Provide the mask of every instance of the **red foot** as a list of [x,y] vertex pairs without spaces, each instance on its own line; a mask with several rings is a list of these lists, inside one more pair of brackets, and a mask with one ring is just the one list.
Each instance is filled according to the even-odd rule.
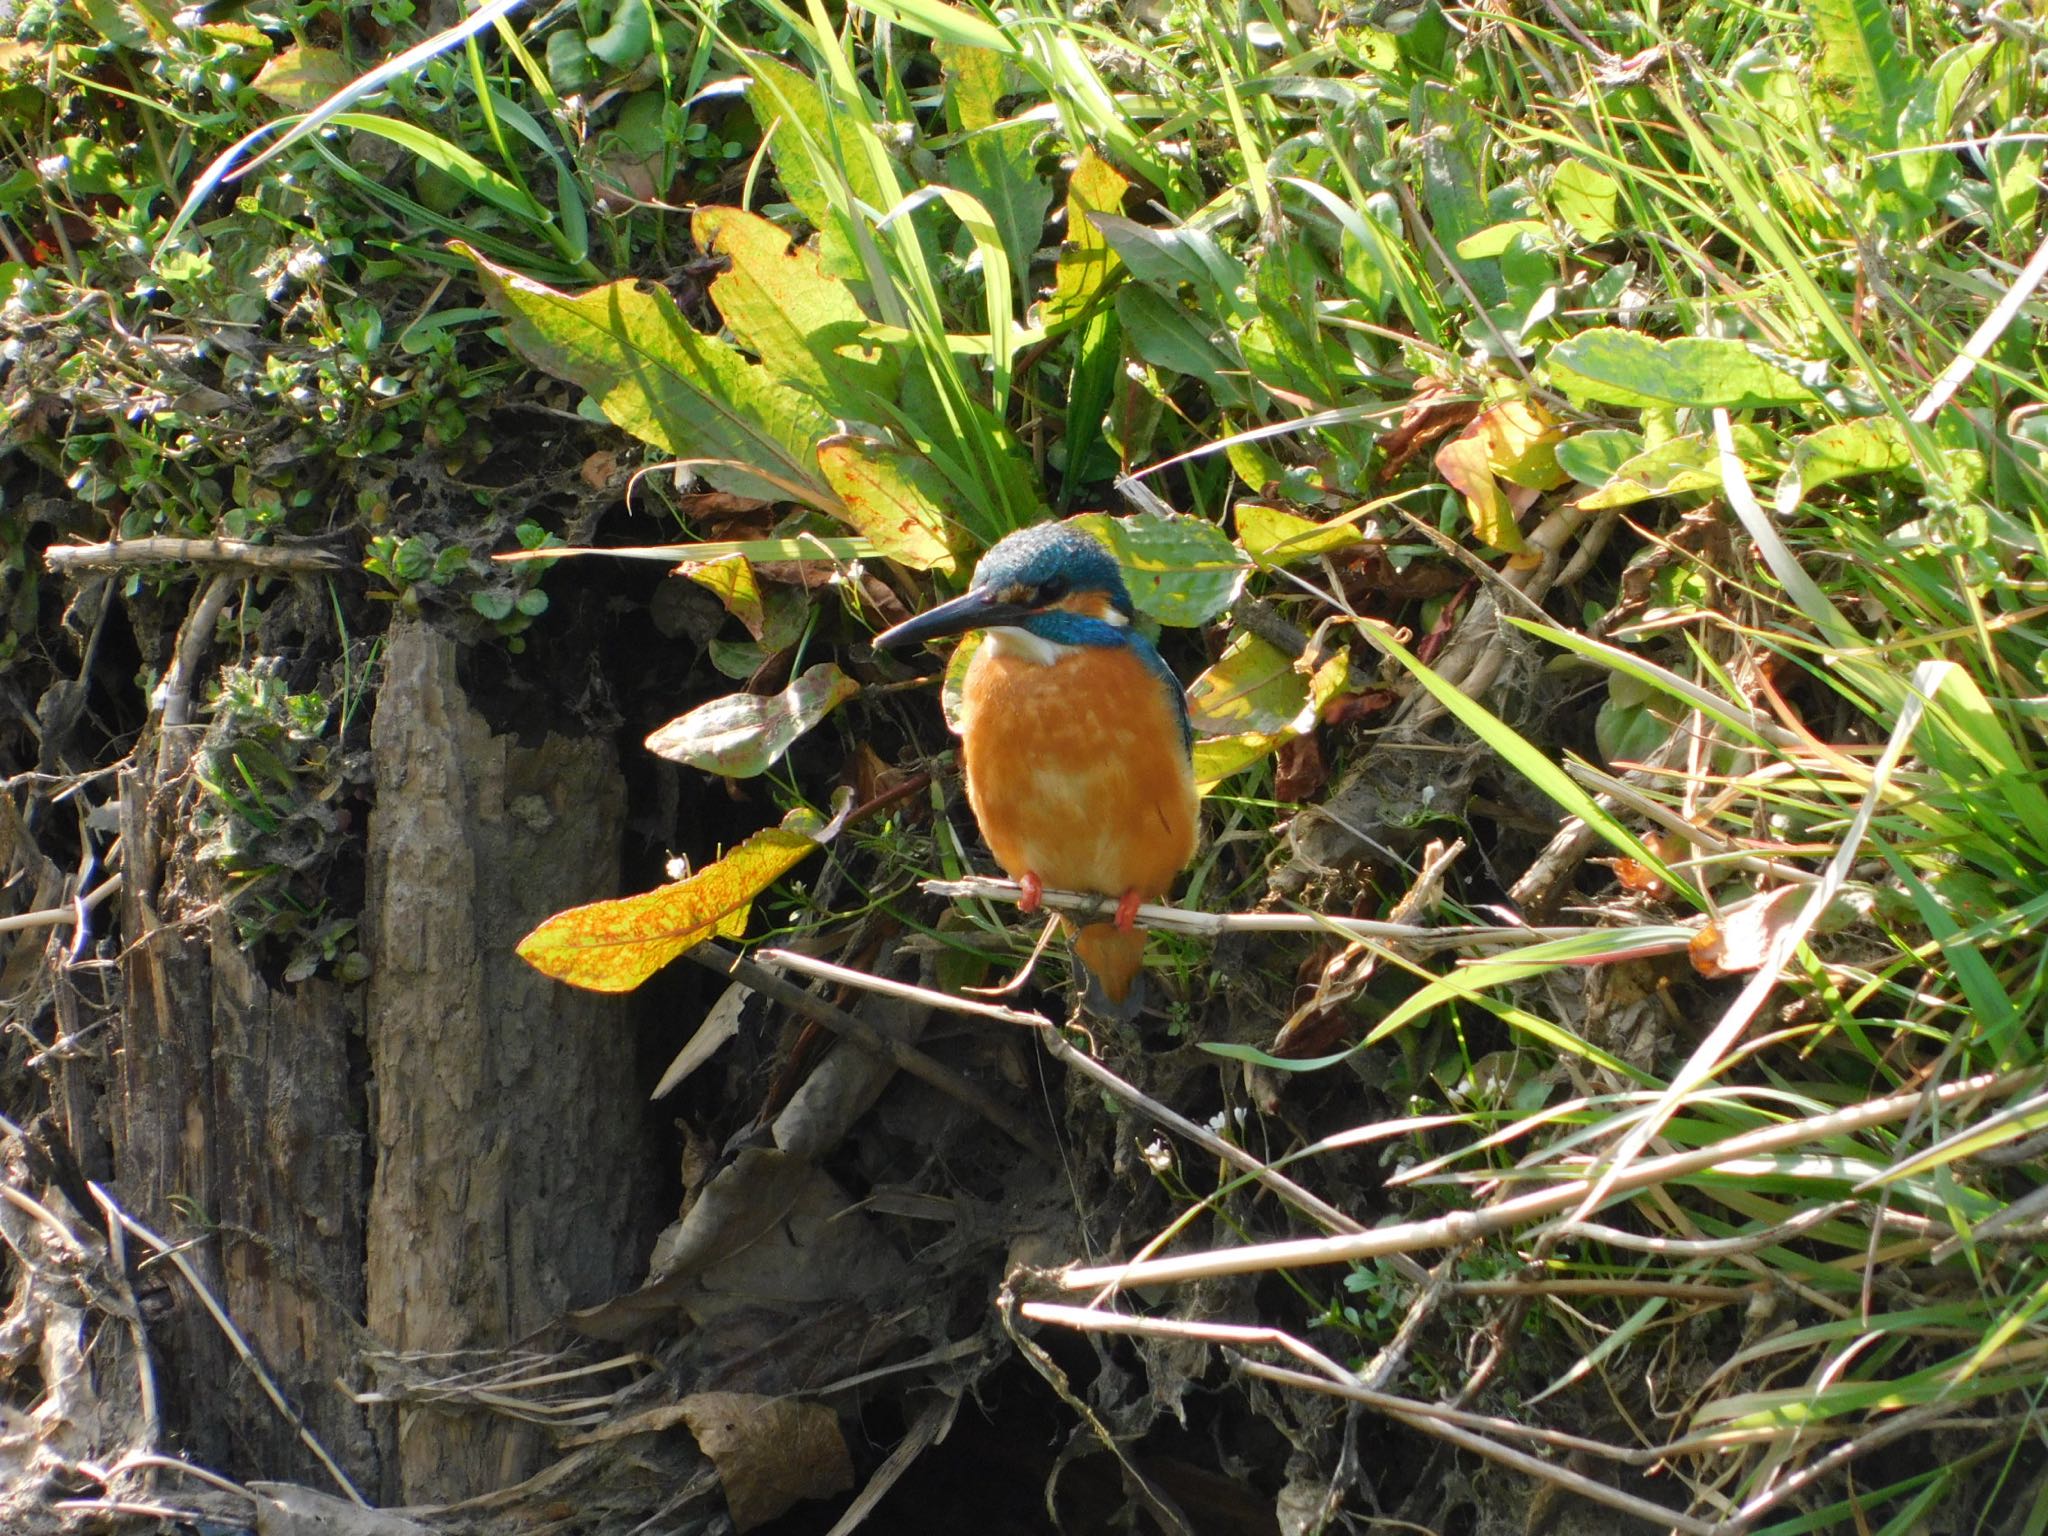
[[1134,888],[1125,892],[1119,901],[1113,921],[1117,931],[1128,934],[1134,931],[1137,910],[1141,903],[1141,894]]
[[1018,909],[1021,913],[1028,914],[1034,913],[1040,908],[1043,892],[1043,882],[1036,873],[1028,871],[1021,876],[1019,881],[1022,891],[1022,897],[1018,904]]

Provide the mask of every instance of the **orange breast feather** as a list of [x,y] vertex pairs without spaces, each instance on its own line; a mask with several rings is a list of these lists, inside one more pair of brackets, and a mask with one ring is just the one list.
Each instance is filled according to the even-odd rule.
[[1118,897],[1133,889],[1148,901],[1164,895],[1194,851],[1197,815],[1192,773],[1176,714],[1159,677],[1121,646],[1081,647],[1047,665],[984,642],[970,665],[964,687],[964,758],[970,802],[994,857],[1012,877],[1035,873],[1045,885]]

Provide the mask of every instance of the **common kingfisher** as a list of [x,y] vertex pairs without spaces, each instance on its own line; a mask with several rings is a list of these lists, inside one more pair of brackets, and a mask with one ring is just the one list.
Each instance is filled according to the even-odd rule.
[[1128,1018],[1139,1005],[1144,935],[1134,927],[1138,905],[1162,897],[1194,852],[1198,814],[1191,758],[1192,732],[1181,686],[1150,641],[1134,627],[1135,610],[1118,563],[1100,542],[1068,524],[1040,524],[1000,539],[979,561],[967,593],[887,630],[873,644],[885,650],[974,630],[987,631],[966,671],[959,722],[969,803],[995,860],[1023,889],[1020,911],[1035,912],[1047,885],[1117,898],[1114,921],[1082,926],[1074,944],[1091,982],[1085,996],[1093,1011]]

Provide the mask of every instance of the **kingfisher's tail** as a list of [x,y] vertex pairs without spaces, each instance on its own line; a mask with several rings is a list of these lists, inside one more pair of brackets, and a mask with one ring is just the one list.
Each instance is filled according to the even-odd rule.
[[1083,1002],[1090,1012],[1115,1021],[1126,1022],[1135,1017],[1144,1001],[1143,955],[1146,935],[1143,931],[1124,932],[1111,923],[1095,923],[1080,927],[1074,938],[1074,948],[1086,972],[1087,982]]

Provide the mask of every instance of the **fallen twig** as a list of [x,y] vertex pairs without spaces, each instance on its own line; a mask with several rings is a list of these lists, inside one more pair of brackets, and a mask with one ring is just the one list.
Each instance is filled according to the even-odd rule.
[[248,541],[219,537],[202,539],[157,536],[82,545],[54,544],[44,551],[45,566],[53,573],[131,569],[139,566],[171,564],[211,569],[240,569],[259,574],[307,574],[347,569],[348,562],[330,549],[307,543],[256,544]]

